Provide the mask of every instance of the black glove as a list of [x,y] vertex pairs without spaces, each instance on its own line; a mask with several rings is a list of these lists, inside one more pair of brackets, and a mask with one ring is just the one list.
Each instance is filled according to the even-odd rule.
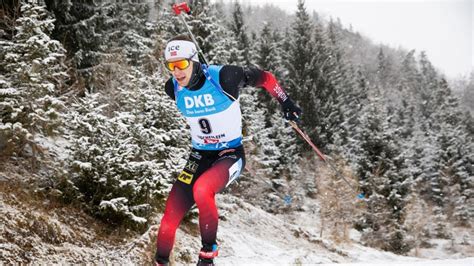
[[299,121],[302,111],[299,107],[295,105],[291,99],[287,99],[286,101],[282,103],[282,110],[284,114],[285,119],[297,122]]

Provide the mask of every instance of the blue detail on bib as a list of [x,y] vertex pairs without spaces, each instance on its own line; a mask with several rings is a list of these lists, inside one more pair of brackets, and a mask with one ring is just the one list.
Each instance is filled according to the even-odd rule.
[[212,80],[207,79],[202,88],[194,91],[179,86],[176,81],[173,79],[175,86],[175,95],[178,108],[185,117],[197,117],[215,114],[227,109],[233,102],[223,93],[221,89],[216,88],[214,82],[219,84],[219,72],[222,66],[209,66],[208,71]]
[[[185,87],[180,87],[175,79],[173,78],[175,97],[177,106],[180,111],[188,120],[188,123],[193,123],[189,119],[194,120],[201,117],[205,118],[208,116],[226,111],[233,103],[234,101],[227,96],[219,84],[219,72],[223,66],[214,65],[208,66],[203,65],[203,70],[206,77],[206,80],[203,86],[197,90],[191,90]],[[192,144],[195,149],[202,150],[219,150],[238,147],[242,145],[242,136],[240,131],[240,137],[227,141],[212,143],[212,139],[208,141],[211,143],[199,143],[193,140]]]
[[236,148],[242,145],[242,137],[240,137],[228,142],[222,142],[211,144],[201,144],[194,141],[192,141],[192,144],[193,148],[200,150],[215,150],[213,151],[232,148]]

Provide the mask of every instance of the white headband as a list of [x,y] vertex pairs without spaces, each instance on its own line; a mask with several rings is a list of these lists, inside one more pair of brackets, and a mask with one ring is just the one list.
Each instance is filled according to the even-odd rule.
[[175,40],[168,43],[165,49],[165,60],[168,61],[175,59],[181,59],[183,58],[190,59],[193,61],[199,62],[197,50],[196,46],[193,42],[182,40]]

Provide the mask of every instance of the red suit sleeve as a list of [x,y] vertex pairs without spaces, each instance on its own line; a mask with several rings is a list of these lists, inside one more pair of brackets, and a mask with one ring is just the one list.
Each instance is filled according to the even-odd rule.
[[255,85],[258,87],[262,87],[267,91],[282,104],[284,102],[288,99],[289,99],[288,95],[278,83],[274,75],[269,72],[263,70],[263,74],[258,84]]

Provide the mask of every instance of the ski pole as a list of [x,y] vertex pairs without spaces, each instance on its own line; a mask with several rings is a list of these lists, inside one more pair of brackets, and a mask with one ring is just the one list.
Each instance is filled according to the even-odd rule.
[[327,160],[325,156],[316,146],[311,140],[308,135],[301,130],[297,124],[293,121],[289,121],[290,124],[301,136],[312,148],[323,162],[330,166],[331,169],[335,172],[336,176],[344,181],[351,189],[357,196],[360,200],[361,199],[365,197],[363,193],[358,193],[353,186],[340,172],[331,162]]
[[207,59],[206,59],[195,38],[190,28],[186,22],[183,15],[182,16],[181,12],[184,12],[189,15],[191,14],[191,10],[189,6],[188,6],[186,2],[180,2],[182,3],[177,3],[172,6],[174,12],[181,20],[185,26],[192,39],[196,46],[198,50],[198,52],[201,57],[201,58],[206,65],[208,65]]

